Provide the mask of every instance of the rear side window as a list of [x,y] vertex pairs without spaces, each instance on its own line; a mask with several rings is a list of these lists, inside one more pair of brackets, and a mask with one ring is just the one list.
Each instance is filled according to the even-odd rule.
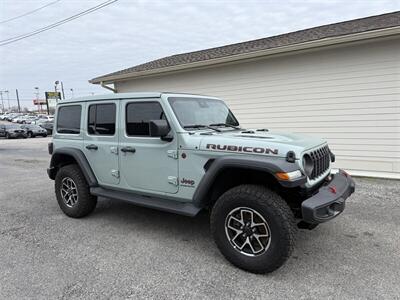
[[88,133],[92,135],[115,135],[116,111],[116,105],[112,103],[108,104],[95,104],[89,106],[88,119]]
[[79,134],[80,132],[81,114],[81,106],[79,105],[73,105],[71,106],[64,106],[60,107],[58,111],[57,122],[57,131],[58,133],[69,134]]
[[126,109],[126,131],[128,136],[150,136],[149,123],[150,120],[155,120],[166,119],[161,106],[158,102],[157,102],[135,102],[127,104]]

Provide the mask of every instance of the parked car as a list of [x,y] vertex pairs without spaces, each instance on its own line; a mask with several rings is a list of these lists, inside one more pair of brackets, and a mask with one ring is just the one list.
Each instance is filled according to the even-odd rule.
[[18,117],[17,117],[15,121],[17,122],[15,123],[22,124],[26,124],[24,123],[28,117],[27,115],[23,115]]
[[21,118],[19,123],[22,124],[34,124],[37,119],[38,119],[38,117],[33,115],[29,115],[31,116],[24,116]]
[[50,122],[54,121],[54,116],[47,116],[39,115],[36,120],[33,124],[39,125],[45,122],[50,121]]
[[8,124],[4,125],[0,125],[0,136],[4,137],[8,139],[13,138],[27,138],[27,132],[19,125],[11,125]]
[[21,128],[25,129],[28,138],[32,138],[38,136],[47,137],[47,130],[37,125],[32,124],[28,124],[26,125],[22,125]]
[[35,121],[36,117],[37,116],[28,115],[24,115],[17,118],[17,123],[22,124],[31,124],[34,119]]
[[16,118],[22,114],[19,113],[12,113],[7,116],[6,120],[11,122],[14,118]]
[[12,114],[13,113],[8,113],[4,115],[2,119],[3,120],[8,121]]
[[5,113],[0,115],[0,120],[4,120],[8,117],[8,113]]
[[44,115],[46,116],[41,116],[40,119],[43,119],[49,121],[54,121],[54,116],[52,115]]
[[12,123],[16,123],[20,124],[22,120],[23,120],[25,116],[23,115],[18,115],[14,117],[13,117],[11,121]]
[[52,135],[53,131],[53,123],[54,123],[53,121],[49,121],[45,120],[45,121],[39,123],[39,126],[45,129],[46,130],[48,135]]

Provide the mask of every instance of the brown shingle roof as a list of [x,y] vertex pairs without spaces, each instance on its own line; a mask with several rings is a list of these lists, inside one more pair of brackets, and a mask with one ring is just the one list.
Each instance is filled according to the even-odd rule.
[[96,83],[110,79],[114,76],[132,74],[138,73],[144,71],[160,69],[168,67],[203,61],[264,50],[314,41],[326,38],[335,37],[381,29],[400,26],[400,11],[390,13],[353,20],[306,29],[270,37],[254,40],[218,47],[197,51],[169,56],[105,75],[93,79],[89,82]]

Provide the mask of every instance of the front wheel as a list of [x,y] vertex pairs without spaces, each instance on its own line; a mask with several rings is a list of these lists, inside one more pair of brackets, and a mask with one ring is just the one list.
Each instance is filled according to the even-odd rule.
[[240,185],[229,190],[220,197],[214,206],[211,215],[211,230],[215,241],[219,249],[226,259],[234,265],[242,269],[255,273],[266,273],[274,271],[284,264],[291,254],[294,247],[294,243],[296,228],[294,217],[292,212],[286,203],[280,196],[264,187],[256,185]]
[[97,202],[97,197],[90,194],[90,190],[85,178],[80,169],[77,165],[73,164],[62,167],[58,172],[55,179],[55,190],[58,203],[62,211],[67,215],[74,218],[81,218],[91,213],[95,209]]
[[33,133],[32,132],[28,132],[27,135],[28,138],[32,138],[33,137]]

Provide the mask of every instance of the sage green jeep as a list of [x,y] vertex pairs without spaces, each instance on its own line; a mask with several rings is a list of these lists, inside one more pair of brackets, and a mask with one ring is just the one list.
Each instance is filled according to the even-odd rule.
[[210,210],[211,231],[217,246],[228,261],[241,268],[256,273],[270,272],[280,267],[292,253],[297,227],[313,229],[318,224],[333,219],[344,210],[345,200],[354,192],[355,184],[351,177],[344,171],[331,175],[331,165],[335,158],[325,141],[315,138],[283,133],[273,133],[264,128],[252,129],[243,129],[233,114],[221,99],[206,96],[171,93],[126,93],[81,98],[63,101],[57,105],[53,141],[49,146],[49,152],[52,156],[48,173],[49,177],[54,180],[57,200],[62,211],[70,217],[78,218],[86,216],[95,209],[98,197],[122,200],[138,205],[193,217],[203,210]]

